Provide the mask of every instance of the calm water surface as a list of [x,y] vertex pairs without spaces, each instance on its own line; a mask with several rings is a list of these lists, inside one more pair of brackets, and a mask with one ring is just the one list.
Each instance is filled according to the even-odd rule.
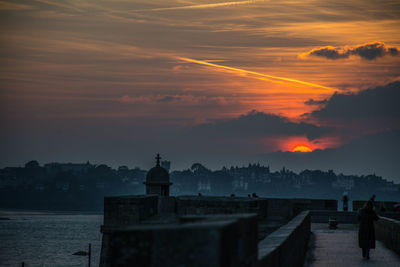
[[0,220],[0,266],[20,266],[23,261],[26,267],[35,266],[88,266],[88,256],[77,256],[71,255],[75,252],[88,249],[88,243],[92,243],[92,262],[91,266],[98,266],[101,247],[101,239],[100,226],[103,220],[103,215],[13,215],[7,214],[7,216],[0,216],[10,218],[10,220]]

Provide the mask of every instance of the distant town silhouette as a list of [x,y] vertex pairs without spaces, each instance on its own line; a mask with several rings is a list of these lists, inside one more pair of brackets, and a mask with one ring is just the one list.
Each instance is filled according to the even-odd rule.
[[[373,174],[365,176],[336,174],[332,171],[307,170],[297,173],[284,168],[279,171],[271,171],[269,166],[263,166],[258,163],[240,167],[236,166],[222,168],[218,170],[211,170],[199,163],[194,163],[189,169],[170,171],[171,162],[162,160],[159,164],[170,173],[170,179],[173,184],[170,189],[170,195],[196,194],[215,196],[250,196],[254,194],[263,197],[290,198],[327,198],[341,200],[343,193],[347,192],[350,201],[356,199],[368,199],[372,194],[376,194],[378,199],[387,201],[400,199],[400,185],[386,180]],[[22,167],[7,167],[0,170],[0,208],[99,211],[103,209],[103,196],[115,195],[145,194],[145,188],[143,184],[146,178],[147,170],[136,168],[131,169],[126,166],[120,166],[116,170],[104,164],[97,165],[89,163],[49,163],[42,166],[34,160],[27,163]]]

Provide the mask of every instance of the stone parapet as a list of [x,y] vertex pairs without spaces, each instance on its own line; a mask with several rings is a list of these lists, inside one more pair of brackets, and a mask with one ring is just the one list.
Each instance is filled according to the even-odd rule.
[[310,211],[303,211],[289,222],[289,223],[283,226],[268,236],[258,244],[258,266],[279,267],[284,267],[303,266],[305,255],[310,234],[311,221],[310,219]]
[[380,218],[376,223],[375,221],[375,226],[376,238],[381,241],[389,248],[400,254],[400,221],[384,217],[380,217]]

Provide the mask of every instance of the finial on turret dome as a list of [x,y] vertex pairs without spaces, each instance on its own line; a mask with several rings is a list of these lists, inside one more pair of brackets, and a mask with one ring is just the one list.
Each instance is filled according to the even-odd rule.
[[156,166],[160,166],[160,160],[161,158],[158,152],[157,155],[155,159],[156,159]]

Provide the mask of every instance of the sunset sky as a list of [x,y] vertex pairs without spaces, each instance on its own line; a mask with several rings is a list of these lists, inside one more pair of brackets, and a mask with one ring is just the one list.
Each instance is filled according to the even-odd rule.
[[[400,4],[399,0],[379,1],[332,0],[322,1],[205,1],[92,0],[88,1],[68,0],[5,1],[0,2],[0,70],[0,166],[17,166],[36,158],[41,164],[54,161],[105,163],[115,167],[124,165],[148,168],[154,164],[154,155],[158,152],[172,163],[172,169],[188,168],[192,162],[200,162],[213,169],[226,165],[259,162],[277,169],[286,166],[295,170],[310,168],[332,169],[338,172],[360,174],[375,173],[400,183],[400,168],[397,163],[400,147]],[[298,146],[305,146],[314,152],[291,152]]]

